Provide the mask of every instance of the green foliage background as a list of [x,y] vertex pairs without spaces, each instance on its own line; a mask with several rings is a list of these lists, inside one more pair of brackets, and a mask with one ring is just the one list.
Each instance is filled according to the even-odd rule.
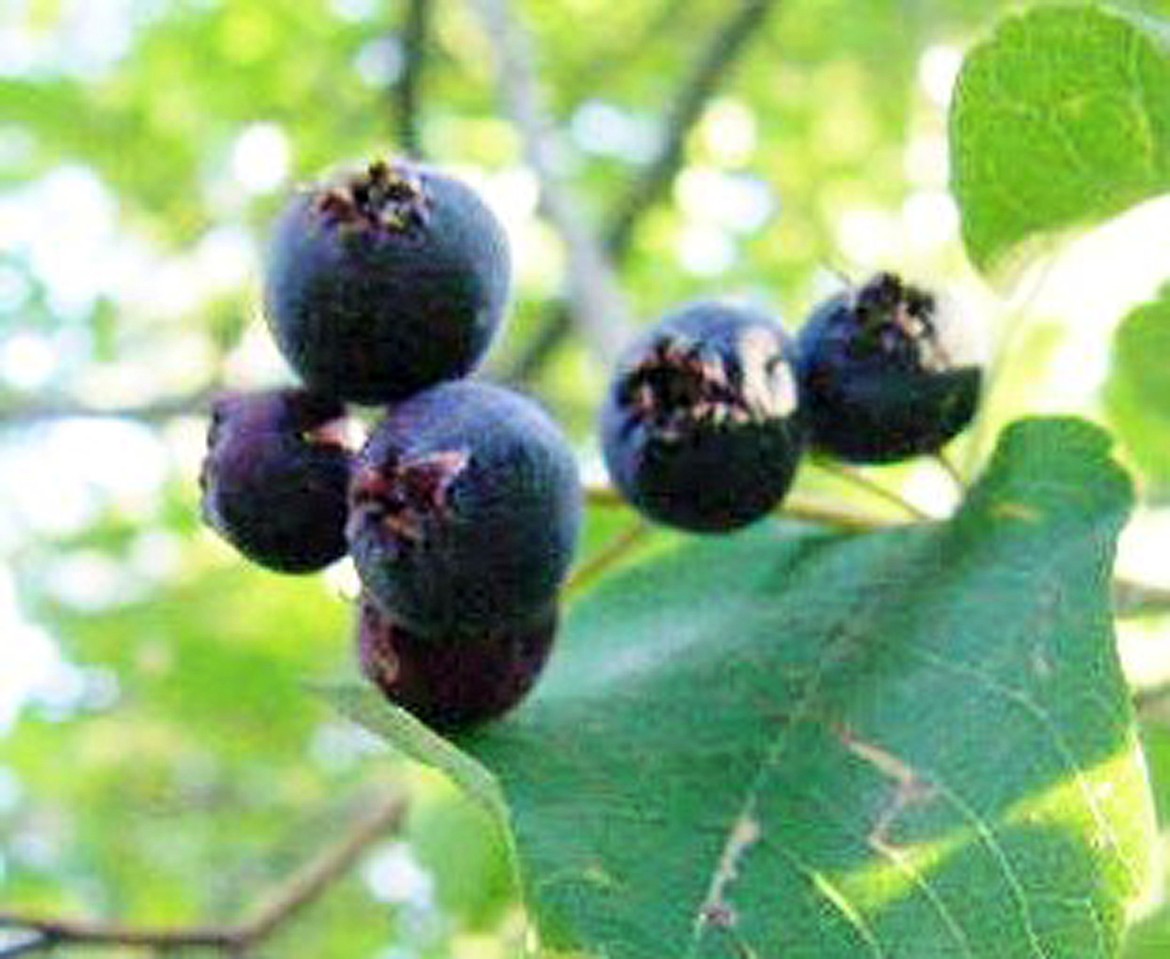
[[[395,107],[405,3],[364,0],[295,3],[26,0],[0,11],[0,265],[0,606],[0,764],[0,907],[161,925],[227,918],[341,830],[376,791],[399,787],[411,795],[410,823],[270,945],[273,954],[294,957],[512,956],[524,934],[504,846],[478,806],[352,726],[305,686],[352,674],[349,589],[345,574],[289,579],[250,569],[199,525],[195,481],[210,390],[281,383],[289,377],[267,340],[255,295],[265,228],[290,183],[397,146]],[[1077,412],[1113,427],[1138,481],[1142,504],[1121,553],[1125,571],[1152,583],[1167,576],[1140,546],[1160,536],[1170,465],[1170,372],[1155,362],[1167,340],[1167,300],[1108,301],[1114,312],[1079,328],[1049,292],[1070,254],[1050,238],[1019,252],[1038,224],[964,223],[968,247],[946,214],[948,113],[937,87],[1014,2],[777,1],[688,139],[679,178],[639,222],[620,279],[643,322],[686,297],[747,293],[796,322],[841,270],[854,276],[885,265],[947,282],[987,318],[1004,353],[984,418],[953,454],[974,473],[1003,425],[1030,411]],[[723,0],[531,0],[516,9],[533,33],[551,109],[567,147],[563,163],[588,217],[602,224],[653,146],[664,107],[730,8]],[[463,3],[435,2],[418,119],[426,155],[475,179],[500,206],[519,253],[513,320],[487,371],[500,376],[523,353],[563,294],[563,264],[554,233],[539,219],[517,132],[496,101],[491,48]],[[1038,225],[1069,231],[1088,228],[1168,188],[1167,98],[1150,104],[1152,160],[1136,169],[1086,140],[1088,210]],[[598,464],[591,423],[607,370],[575,334],[528,383],[568,427],[592,476]],[[1122,655],[1134,688],[1156,687],[1170,672],[1170,634],[1160,611],[1121,624]],[[1141,724],[1163,822],[1170,802],[1170,713],[1152,693]],[[1170,911],[1153,892],[1130,938],[1126,959],[1152,959],[1170,950]],[[931,463],[874,474],[909,497],[950,506]],[[884,515],[883,503],[811,469],[799,489]],[[610,508],[589,516],[586,556],[628,528],[631,516]],[[5,685],[3,673],[15,676],[46,648],[58,656],[34,690]],[[977,203],[985,172],[952,159],[959,199]],[[1068,375],[1068,356],[1102,356],[1103,380]],[[972,132],[978,157],[1009,150],[992,126]],[[1170,2],[1124,3],[1127,12],[1170,17]],[[672,555],[681,538],[664,535],[651,546]],[[1167,69],[1153,44],[1148,77]],[[1170,278],[1165,242],[1155,276]],[[1110,288],[1112,263],[1104,261],[1099,287]],[[977,276],[967,254],[997,271]]]

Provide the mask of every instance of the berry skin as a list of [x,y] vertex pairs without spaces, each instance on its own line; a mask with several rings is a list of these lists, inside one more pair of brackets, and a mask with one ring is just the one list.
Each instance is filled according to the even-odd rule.
[[350,490],[349,541],[359,576],[379,608],[410,632],[426,637],[475,636],[528,623],[554,599],[572,559],[580,523],[581,491],[574,458],[559,429],[535,403],[506,389],[474,382],[443,383],[390,408],[359,456]]
[[464,375],[477,366],[501,323],[509,293],[510,259],[506,238],[496,218],[467,185],[428,167],[399,161],[372,163],[366,171],[347,173],[294,195],[279,218],[271,240],[265,280],[265,304],[270,327],[282,353],[310,389],[357,403],[375,404],[402,399],[434,383]]
[[802,398],[808,420],[812,445],[840,459],[858,463],[887,463],[937,451],[969,424],[977,409],[982,375],[972,328],[930,293],[904,283],[892,273],[879,273],[859,288],[831,297],[815,309],[796,339]]
[[337,426],[345,413],[336,401],[298,390],[279,390],[253,394],[227,394],[215,399],[207,452],[200,476],[203,515],[206,522],[250,560],[279,573],[302,573],[318,570],[343,557],[346,551],[345,528],[351,455],[338,438]]
[[534,685],[547,660],[556,633],[557,617],[555,602],[526,626],[492,630],[451,641],[442,638],[424,639],[398,626],[367,598],[362,600],[358,618],[358,648],[361,671],[391,700],[439,731],[454,732],[499,716],[516,706]]
[[601,414],[601,437],[605,460],[615,486],[636,508],[652,520],[693,532],[724,532],[749,524],[776,508],[792,483],[803,445],[791,346],[782,328],[767,315],[752,309],[711,300],[689,304],[665,317],[627,350],[619,364]]

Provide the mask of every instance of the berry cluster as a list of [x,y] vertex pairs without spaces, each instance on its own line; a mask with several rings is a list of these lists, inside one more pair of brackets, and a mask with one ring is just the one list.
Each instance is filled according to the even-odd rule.
[[[201,482],[207,522],[252,561],[282,573],[312,572],[351,554],[363,588],[357,626],[360,667],[386,695],[434,726],[451,730],[497,716],[515,705],[533,685],[547,658],[558,623],[558,593],[572,560],[581,518],[581,492],[574,458],[559,429],[536,404],[506,389],[461,379],[478,365],[499,327],[507,304],[511,265],[504,234],[486,206],[467,186],[426,166],[379,162],[300,192],[287,204],[273,232],[265,279],[266,312],[274,338],[306,388],[221,396],[215,403]],[[982,375],[971,355],[969,332],[938,299],[887,272],[816,307],[794,344],[774,318],[757,310],[714,301],[696,301],[666,316],[626,350],[600,414],[603,453],[616,488],[647,518],[686,530],[716,533],[745,526],[775,509],[789,490],[806,446],[855,463],[883,463],[938,450],[972,420]],[[345,443],[346,402],[386,407],[360,452]]]
[[[508,299],[510,260],[504,233],[486,206],[467,185],[427,167],[399,161],[377,163],[300,192],[287,204],[273,232],[265,279],[265,310],[276,342],[307,388],[221,396],[216,400],[201,479],[204,517],[247,558],[274,571],[313,572],[350,553],[363,587],[357,630],[361,667],[386,695],[439,729],[469,725],[500,714],[517,703],[539,675],[556,631],[558,594],[574,552],[581,516],[581,493],[574,457],[557,425],[532,401],[500,387],[459,379],[477,367],[500,326]],[[345,402],[387,407],[360,452],[345,445]]]
[[853,463],[887,463],[938,451],[973,419],[983,378],[973,347],[977,339],[950,305],[886,272],[817,306],[793,345],[777,322],[758,312],[720,302],[696,302],[666,316],[624,353],[600,416],[603,453],[616,488],[651,520],[691,531],[710,532],[738,529],[777,508],[791,484],[805,446]]

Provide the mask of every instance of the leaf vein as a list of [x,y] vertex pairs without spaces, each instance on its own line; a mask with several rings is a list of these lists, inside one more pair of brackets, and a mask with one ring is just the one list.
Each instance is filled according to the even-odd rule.
[[[962,948],[962,955],[975,959],[975,955],[965,931],[944,900],[938,894],[921,869],[898,852],[897,848],[887,843],[866,842],[867,846],[890,863],[896,869],[908,878],[934,910],[958,947]],[[819,790],[813,789],[810,794],[830,813],[830,820],[847,835],[856,838],[857,834],[848,826],[846,818],[840,814],[840,805],[833,802]]]
[[1053,723],[1047,711],[1022,691],[1006,686],[970,664],[949,662],[919,649],[916,653],[925,661],[937,668],[973,679],[989,691],[1020,706],[1044,729],[1067,772],[1074,778],[1098,829],[1117,855],[1125,870],[1132,888],[1140,888],[1139,871],[1126,853],[1115,832],[1102,810],[1092,787],[1065,740]]

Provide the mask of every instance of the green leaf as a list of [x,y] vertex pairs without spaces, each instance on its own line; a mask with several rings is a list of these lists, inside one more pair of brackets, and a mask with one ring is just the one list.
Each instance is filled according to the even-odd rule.
[[408,758],[435,768],[444,773],[499,822],[506,822],[509,816],[507,803],[494,776],[478,762],[405,711],[387,705],[381,695],[368,685],[320,684],[313,688],[341,712],[383,738]]
[[[1165,822],[1170,810],[1170,729],[1161,708],[1156,708],[1147,713],[1143,709],[1142,737],[1160,822]],[[1125,959],[1164,959],[1170,949],[1170,907],[1163,899],[1150,914],[1142,916],[1129,930],[1123,954]],[[1170,864],[1162,860],[1163,885],[1170,877]]]
[[1170,33],[1164,23],[1127,16],[1096,4],[1037,8],[1003,21],[992,36],[969,52],[961,72],[951,110],[952,189],[962,211],[963,234],[969,256],[984,272],[998,266],[1022,243],[1054,232],[1097,223],[1170,188]]
[[1126,317],[1115,333],[1110,377],[1106,387],[1106,402],[1111,419],[1134,462],[1151,483],[1153,496],[1164,499],[1170,492],[1170,379],[1166,371],[1166,358],[1170,353],[1170,287],[1159,299],[1137,308]]
[[1109,458],[1107,437],[1079,420],[1028,421],[1007,430],[987,475],[952,522],[851,537],[772,523],[738,536],[702,539],[612,577],[574,609],[556,657],[535,696],[511,718],[464,738],[461,745],[497,774],[508,799],[529,899],[546,946],[626,959],[685,956],[956,957],[1013,956],[1079,959],[1115,955],[1128,904],[1146,881],[1153,813],[1125,687],[1114,652],[1108,590],[1115,540],[1132,502],[1129,482]]

